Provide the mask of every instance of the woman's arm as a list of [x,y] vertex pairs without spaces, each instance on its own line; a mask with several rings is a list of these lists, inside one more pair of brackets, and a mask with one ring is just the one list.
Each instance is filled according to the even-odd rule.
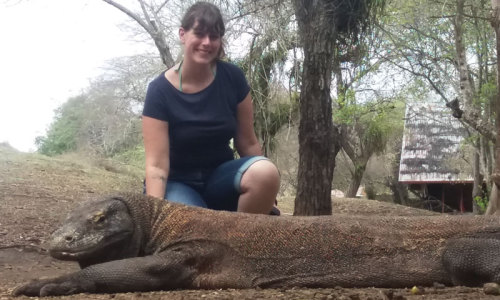
[[254,127],[253,109],[251,96],[250,91],[242,102],[238,104],[237,111],[237,119],[238,125],[237,132],[235,140],[235,145],[238,152],[241,157],[247,156],[262,155],[261,146],[257,138],[255,132]]
[[170,163],[169,160],[169,146],[168,123],[160,120],[145,116],[142,116],[143,133],[143,137],[145,149],[146,167],[146,193],[151,196],[163,199],[166,191],[166,184],[168,176]]

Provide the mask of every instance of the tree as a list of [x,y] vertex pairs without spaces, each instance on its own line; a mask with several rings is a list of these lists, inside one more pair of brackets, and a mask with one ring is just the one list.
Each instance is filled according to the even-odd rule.
[[[355,197],[366,169],[369,160],[375,154],[381,154],[386,148],[389,138],[396,129],[402,125],[401,117],[396,117],[391,111],[395,108],[393,95],[398,93],[395,89],[401,89],[401,85],[393,86],[386,81],[390,76],[390,70],[384,68],[383,61],[373,55],[381,44],[377,28],[370,28],[366,35],[360,37],[358,43],[353,47],[343,47],[336,51],[334,57],[334,71],[337,90],[337,98],[334,104],[336,109],[333,120],[340,126],[341,134],[340,143],[344,152],[352,162],[351,179],[350,184],[346,192],[346,197]],[[377,78],[386,78],[383,86]]]
[[56,110],[54,120],[51,124],[45,137],[43,136],[38,136],[35,141],[39,153],[50,156],[58,155],[67,152],[76,150],[77,146],[77,137],[79,129],[83,123],[82,114],[85,109],[84,104],[85,96],[77,96],[69,99]]
[[294,3],[304,55],[300,101],[299,148],[298,188],[295,203],[294,215],[319,215],[331,214],[332,209],[330,197],[331,183],[333,176],[335,157],[340,148],[338,144],[338,131],[334,126],[332,120],[332,103],[330,93],[330,84],[332,76],[332,61],[336,36],[334,10],[333,4],[326,1],[295,0]]
[[469,139],[477,149],[474,160],[474,174],[475,180],[473,197],[482,197],[482,180],[489,181],[490,167],[492,158],[491,143],[495,141],[496,135],[492,111],[493,97],[491,96],[493,51],[492,35],[487,18],[488,8],[485,0],[474,1],[462,0],[440,2],[415,0],[402,2],[393,2],[392,11],[383,21],[384,40],[388,42],[379,52],[380,55],[408,74],[413,80],[422,82],[422,89],[430,89],[446,103],[454,117],[458,118],[469,130]]
[[141,105],[145,99],[146,89],[149,82],[156,77],[165,67],[159,62],[157,56],[145,54],[131,56],[114,58],[106,62],[106,63],[102,68],[106,74],[99,79],[101,79],[115,88],[114,94],[117,98],[122,99],[125,107]]
[[495,161],[495,169],[492,175],[493,182],[492,191],[488,208],[486,214],[500,214],[499,208],[500,206],[500,193],[498,192],[500,189],[500,59],[499,61],[500,55],[500,0],[492,0],[491,3],[492,7],[492,11],[491,24],[495,32],[496,36],[497,64],[497,80],[496,107],[496,128],[497,136],[496,134],[495,152],[496,156]]
[[165,1],[161,4],[157,6],[154,6],[142,0],[138,0],[142,14],[134,12],[116,1],[110,0],[101,0],[113,6],[121,11],[137,22],[149,35],[153,40],[159,52],[163,64],[169,68],[174,65],[174,60],[172,56],[170,47],[165,36],[165,29],[162,25],[159,13],[164,6],[169,2]]
[[158,65],[147,57],[139,55],[130,57],[116,58],[109,62],[106,68],[107,72],[92,81],[89,87],[78,96],[71,98],[57,109],[55,120],[50,126],[46,136],[36,138],[40,153],[48,155],[55,155],[71,151],[83,151],[108,157],[135,147],[140,143],[141,139],[138,114],[138,104],[143,102],[146,86],[145,82],[150,80],[151,76],[156,76]]
[[282,127],[291,123],[298,113],[298,102],[295,95],[283,85],[289,75],[284,67],[289,60],[289,52],[297,47],[296,36],[292,27],[293,10],[284,2],[283,4],[260,9],[258,13],[247,17],[251,26],[250,34],[252,38],[249,47],[249,51],[240,64],[245,73],[250,84],[254,109],[255,130],[261,142],[264,156],[269,156],[275,146],[275,136]]
[[385,150],[390,138],[394,136],[393,132],[402,125],[402,118],[397,118],[392,111],[396,107],[391,103],[369,104],[350,106],[348,115],[344,116],[342,131],[342,137],[341,142],[342,148],[350,159],[353,165],[352,176],[350,184],[346,193],[346,197],[355,197],[370,158],[375,154],[380,154]]
[[[454,115],[461,118],[464,122],[489,139],[494,140],[495,133],[492,125],[488,120],[484,120],[474,101],[483,84],[487,83],[490,72],[487,68],[488,64],[488,50],[490,46],[487,41],[491,40],[491,35],[485,34],[483,28],[472,28],[484,26],[486,12],[484,6],[484,1],[471,1],[466,5],[465,0],[458,0],[454,2],[437,3],[430,1],[410,1],[396,4],[392,16],[385,20],[385,39],[391,43],[393,47],[384,47],[380,54],[390,61],[395,65],[415,77],[419,77],[447,103],[460,96],[457,103],[463,104],[461,109],[459,105],[450,107],[454,110]],[[468,61],[468,53],[473,53],[481,64],[476,64],[477,68],[473,69]]]
[[78,140],[78,145],[79,149],[90,153],[94,153],[102,156],[109,157],[134,147],[141,141],[140,119],[137,115],[132,106],[123,100],[116,91],[121,87],[114,81],[106,81],[104,76],[91,84],[85,94],[85,109],[82,113],[81,117],[83,121],[79,129]]
[[330,85],[332,81],[333,61],[335,51],[340,49],[339,45],[352,45],[349,40],[357,41],[359,34],[365,31],[370,21],[371,12],[377,11],[370,9],[383,7],[384,1],[358,1],[294,0],[293,2],[304,54],[300,100],[298,189],[295,201],[295,215],[310,215],[331,214],[332,210],[330,194],[336,155],[340,149],[338,127],[332,123],[332,103]]

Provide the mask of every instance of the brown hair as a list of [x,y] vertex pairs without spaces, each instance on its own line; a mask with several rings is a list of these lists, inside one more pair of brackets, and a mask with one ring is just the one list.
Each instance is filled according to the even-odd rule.
[[[218,7],[210,3],[202,1],[199,1],[192,5],[187,11],[183,17],[181,21],[181,26],[187,31],[193,28],[196,22],[198,23],[195,29],[203,33],[207,33],[213,35],[218,35],[222,39],[225,33],[225,27],[224,22],[222,16]],[[223,46],[221,43],[221,47],[218,56],[220,59],[224,54]]]

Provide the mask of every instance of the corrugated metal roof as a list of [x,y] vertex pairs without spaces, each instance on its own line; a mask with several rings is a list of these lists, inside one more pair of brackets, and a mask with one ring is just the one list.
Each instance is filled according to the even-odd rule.
[[465,152],[461,150],[462,142],[466,136],[466,131],[463,125],[451,115],[450,110],[440,103],[420,103],[407,103],[405,122],[405,128],[402,147],[399,176],[399,181],[409,183],[454,182],[452,183],[473,181],[472,172],[472,167],[469,163]]

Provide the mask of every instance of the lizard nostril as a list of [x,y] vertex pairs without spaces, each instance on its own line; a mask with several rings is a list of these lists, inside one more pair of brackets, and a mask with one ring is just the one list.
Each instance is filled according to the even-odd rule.
[[73,236],[65,236],[65,240],[68,242],[71,242],[73,240]]

